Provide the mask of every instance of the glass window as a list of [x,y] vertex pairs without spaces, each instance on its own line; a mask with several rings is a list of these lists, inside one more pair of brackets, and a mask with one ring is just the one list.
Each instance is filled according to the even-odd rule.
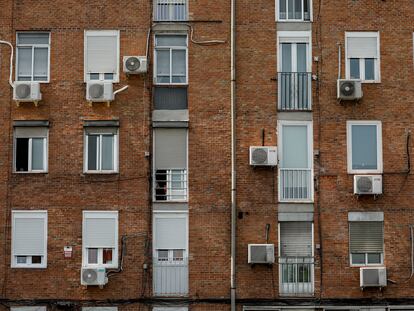
[[349,245],[351,261],[351,265],[375,265],[382,264],[383,260],[384,245],[383,238],[384,235],[383,230],[383,221],[351,221],[349,224]]
[[155,58],[156,58],[155,75],[155,82],[159,84],[187,84],[187,36],[179,35],[156,35]]
[[283,168],[309,168],[308,157],[308,140],[307,125],[284,125],[283,128],[282,146],[283,144],[282,165]]
[[16,63],[17,72],[16,77],[18,81],[32,81],[49,82],[49,62],[50,40],[50,33],[29,33],[19,32],[17,35],[17,65]]
[[352,264],[359,265],[363,265],[367,262],[365,260],[366,254],[362,253],[352,253],[351,256],[352,260]]
[[[47,165],[46,167],[47,160],[47,137],[37,137],[39,130],[33,129],[33,134],[27,129],[15,129],[15,151],[14,160],[15,172],[47,172]],[[47,136],[47,129],[41,131],[41,135]],[[32,134],[35,137],[31,137]]]
[[112,133],[93,133],[93,129],[86,134],[86,162],[87,164],[86,171],[93,172],[117,172],[117,135]]
[[351,58],[350,61],[350,75],[351,79],[360,79],[360,60],[356,58]]
[[375,80],[375,60],[372,58],[369,58],[365,59],[365,80]]
[[279,20],[287,20],[310,21],[310,6],[311,8],[310,0],[279,0],[278,3],[279,16]]
[[96,248],[88,248],[88,264],[98,264],[98,249]]

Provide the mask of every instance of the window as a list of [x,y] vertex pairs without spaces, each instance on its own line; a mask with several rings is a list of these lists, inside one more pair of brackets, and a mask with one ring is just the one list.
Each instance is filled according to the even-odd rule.
[[382,173],[382,129],[380,121],[347,121],[347,135],[348,157],[348,173]]
[[116,311],[119,309],[116,307],[82,307],[82,311]]
[[188,311],[188,308],[186,307],[155,307],[151,310],[156,311]]
[[365,82],[380,82],[380,57],[379,32],[346,32],[346,79],[359,79]]
[[118,268],[118,211],[83,211],[83,267],[91,267],[95,266],[111,268]]
[[311,0],[277,0],[278,5],[276,5],[277,9],[277,19],[280,21],[310,21],[312,14],[312,4]]
[[10,307],[10,311],[45,311],[47,310],[45,306],[25,306],[21,307]]
[[154,0],[154,21],[184,21],[188,19],[188,11],[187,0]]
[[17,72],[16,77],[18,81],[30,81],[49,82],[50,46],[50,33],[44,32],[17,32],[17,41],[16,48],[17,52],[16,59],[16,64]]
[[48,127],[15,127],[14,132],[14,168],[15,172],[36,173],[42,173],[47,172],[47,165],[48,149],[47,145],[48,135]]
[[46,268],[47,264],[47,211],[12,211],[12,252],[11,267],[18,268]]
[[84,62],[85,82],[92,80],[108,81],[119,82],[119,64],[120,54],[119,31],[115,30],[103,30],[99,31],[85,31],[84,46],[85,49],[84,54]]
[[187,84],[188,80],[187,61],[188,63],[187,54],[187,35],[155,35],[155,57],[154,76],[156,84]]
[[187,201],[187,183],[187,128],[156,128],[154,131],[154,178],[154,201]]
[[84,166],[84,172],[91,173],[113,173],[118,172],[118,128],[114,127],[85,127],[85,146],[84,151],[85,155]]
[[285,202],[292,201],[313,201],[313,170],[312,121],[279,121],[279,164],[278,168],[279,172],[279,201]]
[[349,221],[350,257],[351,265],[359,266],[372,265],[379,265],[383,264],[384,245],[383,238],[383,221]]

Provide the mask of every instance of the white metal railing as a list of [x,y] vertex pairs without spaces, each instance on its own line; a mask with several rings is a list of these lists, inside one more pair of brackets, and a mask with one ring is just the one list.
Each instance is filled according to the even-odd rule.
[[156,169],[155,173],[154,184],[154,193],[155,201],[187,201],[187,170],[183,169]]
[[281,201],[308,201],[312,200],[312,183],[312,169],[291,169],[279,168],[279,195]]
[[184,258],[178,261],[159,261],[158,258],[153,258],[153,292],[155,296],[184,296],[188,295],[188,259]]
[[311,104],[311,92],[312,78],[310,72],[278,72],[278,109],[284,111],[297,110],[306,111],[312,109]]
[[184,21],[188,20],[188,15],[187,0],[155,0],[154,5],[154,21]]
[[279,294],[283,296],[309,296],[313,295],[314,291],[314,257],[279,257],[279,273],[280,277],[279,288]]

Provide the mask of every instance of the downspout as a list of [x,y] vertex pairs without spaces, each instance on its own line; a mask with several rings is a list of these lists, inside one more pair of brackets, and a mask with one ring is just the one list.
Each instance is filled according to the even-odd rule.
[[236,92],[236,70],[235,66],[236,62],[236,54],[235,49],[236,45],[235,40],[235,35],[236,5],[236,0],[231,0],[231,294],[231,311],[236,311],[236,276],[235,272],[236,268],[236,216],[237,212],[236,199],[236,98],[235,100]]

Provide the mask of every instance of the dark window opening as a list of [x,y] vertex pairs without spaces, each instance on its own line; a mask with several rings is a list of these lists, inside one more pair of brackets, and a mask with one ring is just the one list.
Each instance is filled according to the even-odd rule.
[[29,147],[29,138],[17,138],[16,141],[16,161],[15,159],[16,167],[16,171],[21,172],[28,171],[28,167]]
[[167,198],[167,171],[165,170],[158,170],[156,171],[155,182],[156,182],[155,191],[156,200],[166,200]]

